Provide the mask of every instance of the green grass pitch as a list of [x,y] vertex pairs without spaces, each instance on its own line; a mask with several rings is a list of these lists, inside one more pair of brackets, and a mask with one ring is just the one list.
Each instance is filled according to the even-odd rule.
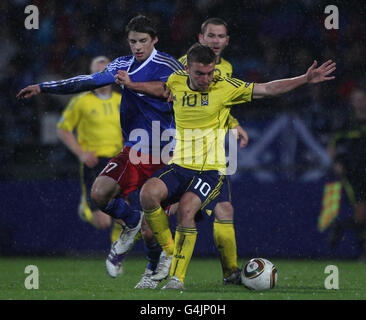
[[[231,285],[223,286],[222,281],[221,268],[218,258],[203,258],[193,257],[188,270],[185,283],[186,290],[182,293],[170,290],[138,290],[134,288],[144,270],[146,263],[143,257],[135,256],[127,258],[124,265],[124,274],[116,279],[109,278],[105,271],[104,258],[58,257],[53,258],[31,257],[20,258],[0,257],[0,300],[7,300],[135,300],[279,300],[361,300],[366,299],[366,264],[361,262],[336,260],[332,261],[318,260],[293,260],[271,259],[278,269],[278,281],[276,286],[273,290],[260,292],[248,290],[242,286]],[[330,275],[324,272],[327,265],[334,265],[338,267],[339,283],[339,290],[329,290],[324,287],[325,278]],[[30,275],[24,272],[27,265],[36,265],[39,272],[39,289],[25,289],[25,278]],[[244,264],[248,259],[240,258],[239,262]],[[165,280],[159,287],[163,286]]]

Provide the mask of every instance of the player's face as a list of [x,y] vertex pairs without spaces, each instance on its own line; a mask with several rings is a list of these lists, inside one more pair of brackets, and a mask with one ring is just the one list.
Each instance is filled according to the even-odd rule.
[[212,82],[215,68],[215,62],[213,62],[209,64],[204,64],[197,62],[192,62],[190,66],[186,66],[186,71],[188,72],[190,80],[190,85],[193,90],[203,91],[207,91],[211,82]]
[[136,60],[140,62],[145,60],[150,56],[154,49],[154,45],[157,43],[158,39],[156,36],[153,40],[151,37],[148,33],[143,33],[132,31],[130,31],[128,35],[128,42],[132,53],[136,59]]
[[228,44],[229,42],[229,36],[227,35],[227,31],[225,26],[224,25],[220,25],[208,24],[207,26],[204,34],[199,34],[199,42],[204,45],[206,45],[212,49],[218,58],[219,57],[221,56],[222,52]]

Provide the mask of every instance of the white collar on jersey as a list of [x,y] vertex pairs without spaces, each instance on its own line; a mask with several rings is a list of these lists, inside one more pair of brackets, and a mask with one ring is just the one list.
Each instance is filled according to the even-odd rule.
[[150,56],[135,70],[133,72],[129,72],[130,69],[133,64],[134,61],[136,60],[134,56],[131,63],[129,66],[127,71],[129,75],[136,73],[146,66],[155,56],[157,54],[157,50],[154,48]]

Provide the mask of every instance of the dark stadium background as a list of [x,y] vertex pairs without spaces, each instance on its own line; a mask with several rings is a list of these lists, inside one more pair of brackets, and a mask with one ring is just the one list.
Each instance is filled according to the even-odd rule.
[[[70,96],[41,95],[26,101],[17,101],[14,96],[23,87],[46,80],[59,79],[87,73],[90,59],[101,54],[114,58],[129,53],[123,32],[126,22],[138,13],[146,14],[156,22],[159,32],[158,49],[179,58],[196,40],[201,22],[208,17],[217,16],[226,20],[230,27],[230,44],[223,56],[233,64],[234,75],[247,81],[260,82],[303,74],[315,59],[321,62],[331,58],[337,62],[336,80],[313,87],[305,87],[279,98],[257,102],[232,109],[250,135],[249,149],[239,152],[238,173],[232,177],[232,189],[239,256],[252,256],[304,258],[309,257],[329,257],[352,258],[357,256],[358,250],[354,237],[347,233],[337,250],[331,251],[327,245],[327,232],[321,233],[317,230],[317,221],[320,211],[324,184],[331,179],[330,162],[324,154],[329,137],[349,119],[348,96],[357,82],[365,83],[366,30],[364,1],[313,1],[309,0],[279,1],[268,0],[256,1],[193,0],[125,1],[40,1],[5,0],[0,3],[1,14],[0,81],[0,189],[1,199],[0,222],[0,255],[41,254],[74,254],[107,253],[109,248],[109,233],[99,231],[80,221],[76,213],[79,197],[78,162],[55,137],[55,124]],[[195,251],[196,255],[216,255],[212,234],[212,217],[199,223],[199,235]],[[324,8],[330,4],[338,6],[340,17],[339,30],[327,30],[324,26]],[[23,10],[29,3],[39,7],[39,30],[28,30],[23,26],[26,15]],[[245,161],[271,127],[277,123],[281,125],[277,135],[272,137],[253,161]],[[350,215],[351,209],[343,196],[341,216]],[[140,242],[134,252],[142,254],[142,246]]]

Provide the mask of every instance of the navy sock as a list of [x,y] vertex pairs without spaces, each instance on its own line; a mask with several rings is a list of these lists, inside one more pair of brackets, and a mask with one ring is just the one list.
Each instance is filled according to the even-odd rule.
[[156,267],[157,267],[162,249],[158,243],[157,242],[152,244],[153,245],[147,245],[144,241],[144,248],[146,253],[146,257],[149,262],[147,268],[150,270],[155,271]]
[[111,200],[107,206],[103,211],[109,215],[116,219],[121,219],[125,222],[127,227],[132,228],[136,227],[140,219],[140,215],[141,215],[140,211],[131,209],[129,205],[126,203],[124,199],[120,198],[115,198]]

